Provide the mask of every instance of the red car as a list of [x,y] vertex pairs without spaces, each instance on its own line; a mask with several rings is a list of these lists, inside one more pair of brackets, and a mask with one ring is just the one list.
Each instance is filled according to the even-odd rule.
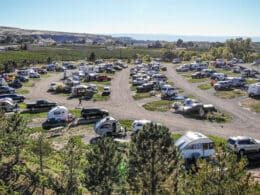
[[98,77],[98,81],[103,82],[107,81],[111,81],[111,77],[105,76],[107,75],[103,75]]

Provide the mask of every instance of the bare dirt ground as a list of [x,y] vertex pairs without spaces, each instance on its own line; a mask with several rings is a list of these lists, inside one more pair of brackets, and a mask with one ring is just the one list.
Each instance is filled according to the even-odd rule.
[[[235,100],[224,100],[216,97],[204,91],[199,89],[194,85],[188,83],[186,79],[176,73],[172,67],[168,67],[166,74],[170,80],[174,81],[177,86],[183,88],[188,93],[193,95],[205,103],[212,103],[218,108],[234,116],[233,122],[225,124],[220,124],[186,118],[182,116],[168,112],[164,113],[158,112],[151,112],[146,110],[141,106],[145,103],[157,99],[157,97],[136,101],[132,97],[132,92],[130,91],[129,76],[129,68],[117,73],[117,74],[111,83],[112,94],[109,100],[103,102],[83,101],[83,107],[97,107],[109,110],[111,115],[118,119],[148,119],[162,123],[168,127],[173,133],[180,133],[188,130],[197,131],[208,134],[225,137],[237,135],[248,135],[253,137],[260,138],[260,119],[259,115],[242,108],[238,104]],[[74,109],[78,107],[78,100],[76,99],[67,100],[65,96],[46,93],[50,83],[54,81],[59,81],[63,74],[55,74],[36,83],[35,87],[31,88],[30,92],[27,96],[30,100],[42,99],[42,98],[57,102],[62,105],[64,105],[71,109]]]

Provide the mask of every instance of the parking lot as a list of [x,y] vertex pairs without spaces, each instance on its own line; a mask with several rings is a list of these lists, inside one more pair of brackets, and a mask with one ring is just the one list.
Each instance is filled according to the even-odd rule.
[[[117,119],[147,119],[163,123],[166,126],[174,133],[182,133],[188,130],[195,130],[206,134],[227,137],[234,135],[246,135],[259,138],[259,114],[254,113],[239,106],[238,102],[234,100],[225,100],[218,98],[211,94],[197,88],[195,84],[191,84],[184,78],[178,74],[176,72],[173,65],[167,65],[168,67],[166,74],[170,80],[174,82],[176,86],[183,88],[188,93],[193,95],[200,100],[206,103],[212,103],[218,108],[230,114],[234,117],[234,121],[223,124],[213,123],[186,118],[180,115],[176,115],[169,112],[162,113],[160,112],[151,112],[146,110],[141,106],[145,103],[157,99],[157,97],[148,98],[136,101],[132,98],[132,94],[128,80],[130,67],[121,71],[116,73],[115,77],[111,82],[111,88],[112,92],[109,100],[97,102],[93,101],[82,101],[82,107],[96,107],[109,110],[111,116],[115,117]],[[68,100],[65,96],[47,93],[50,82],[59,81],[62,77],[62,73],[52,75],[46,79],[41,79],[31,90],[26,96],[29,100],[46,99],[57,102],[60,105],[64,105],[70,109],[80,108],[79,107],[78,99],[72,99]]]

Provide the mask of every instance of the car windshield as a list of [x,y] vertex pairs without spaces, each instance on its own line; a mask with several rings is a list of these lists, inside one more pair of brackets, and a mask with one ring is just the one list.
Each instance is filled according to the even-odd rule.
[[228,139],[228,143],[232,145],[236,144],[235,143],[235,140],[231,139]]

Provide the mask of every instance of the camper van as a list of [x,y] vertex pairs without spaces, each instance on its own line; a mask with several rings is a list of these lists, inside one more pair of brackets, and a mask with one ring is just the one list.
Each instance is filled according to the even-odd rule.
[[17,104],[13,103],[12,99],[8,98],[3,98],[5,99],[0,99],[0,110],[6,112],[11,112],[18,111],[18,109],[19,109]]
[[206,136],[201,133],[197,132],[188,132],[182,136],[175,142],[175,146],[180,150],[183,158],[186,159],[204,157],[209,157],[215,154],[215,150],[214,147],[215,145],[213,141]]
[[251,97],[256,96],[260,96],[260,83],[257,83],[249,85],[248,91],[248,95]]
[[105,117],[95,124],[94,129],[97,134],[101,136],[105,136],[106,135],[108,136],[117,135],[123,131],[123,129],[118,121],[112,117]]

